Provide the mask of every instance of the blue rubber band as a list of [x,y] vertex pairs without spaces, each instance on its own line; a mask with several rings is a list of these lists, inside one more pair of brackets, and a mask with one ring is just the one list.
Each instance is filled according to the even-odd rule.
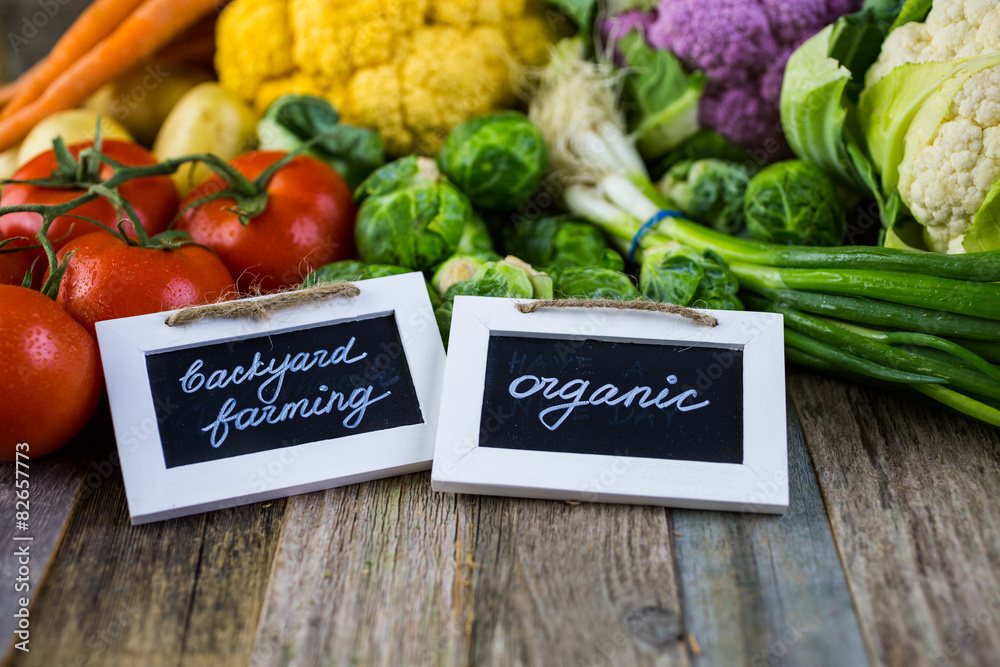
[[677,211],[667,209],[663,209],[654,214],[647,222],[642,225],[633,237],[630,248],[628,252],[628,260],[635,262],[635,254],[642,240],[647,233],[664,219],[670,217],[674,218],[687,219],[687,216]]

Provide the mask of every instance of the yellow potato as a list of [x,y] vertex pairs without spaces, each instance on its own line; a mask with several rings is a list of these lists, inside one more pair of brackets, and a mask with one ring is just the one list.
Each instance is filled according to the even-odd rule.
[[[164,122],[156,138],[153,151],[159,161],[194,153],[212,153],[227,161],[239,154],[253,148],[256,143],[257,114],[246,104],[214,82],[200,84],[189,90],[174,107]],[[173,177],[182,197],[212,173],[208,167],[200,164],[196,166],[184,166]]]
[[185,64],[162,60],[155,60],[130,71],[112,82],[104,86],[88,99],[84,106],[120,122],[142,145],[151,146],[161,126],[172,109],[188,90],[199,84],[211,80],[211,73],[204,69]]
[[0,153],[0,179],[6,179],[11,178],[17,169],[17,157],[20,146],[15,146]]
[[[16,166],[20,167],[36,156],[52,148],[52,143],[56,136],[61,136],[67,145],[95,139],[98,114],[94,111],[86,109],[71,109],[54,113],[35,126],[23,141],[17,155]],[[103,116],[101,121],[104,138],[132,141],[132,137],[118,122]]]

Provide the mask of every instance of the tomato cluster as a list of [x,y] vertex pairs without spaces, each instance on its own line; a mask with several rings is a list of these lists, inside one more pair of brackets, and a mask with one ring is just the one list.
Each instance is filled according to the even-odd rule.
[[[6,362],[0,370],[0,460],[13,460],[17,443],[28,442],[33,455],[45,454],[67,443],[88,421],[101,395],[101,370],[94,329],[98,321],[174,309],[297,284],[306,273],[328,262],[353,256],[354,207],[349,188],[333,168],[313,158],[300,155],[277,164],[286,155],[279,152],[257,152],[239,156],[195,190],[182,204],[167,171],[140,170],[157,164],[146,150],[130,142],[106,141],[100,146],[101,161],[92,181],[68,184],[55,180],[61,169],[65,179],[65,161],[52,150],[26,163],[2,189],[0,207],[21,207],[22,211],[0,210],[0,238],[14,239],[0,250],[0,350]],[[63,206],[47,225],[45,236],[55,255],[46,272],[42,266],[51,258],[40,245],[43,215],[24,206]],[[136,178],[122,181],[108,194],[72,206],[75,199],[92,192],[91,185],[125,177],[133,167]],[[35,288],[59,266],[58,282],[47,280],[42,293],[20,285],[33,263]],[[87,142],[68,147],[73,160],[94,144]],[[242,196],[233,196],[228,178],[243,182]],[[252,215],[243,209],[245,197],[255,203]],[[184,239],[175,232],[163,234],[174,220]]]

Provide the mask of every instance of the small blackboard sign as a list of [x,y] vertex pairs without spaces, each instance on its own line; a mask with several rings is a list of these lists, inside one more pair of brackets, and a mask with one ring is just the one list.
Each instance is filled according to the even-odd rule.
[[[629,456],[738,464],[743,462],[743,353],[741,349],[695,346],[491,335],[488,345],[482,414],[510,415],[503,428],[494,432],[480,431],[479,446],[487,447],[586,454],[601,454],[627,449]],[[623,445],[623,433],[627,433],[628,443]]]
[[782,513],[788,501],[782,317],[768,313],[709,311],[719,322],[712,328],[678,316],[661,313],[599,308],[563,308],[521,313],[512,299],[458,297],[455,304],[432,474],[433,488],[441,491]]
[[363,433],[424,423],[394,314],[386,315],[149,354],[146,363],[154,403],[166,468],[187,465]]
[[430,468],[445,355],[422,275],[415,273],[357,282],[359,296],[328,298],[273,312],[266,320],[208,318],[173,327],[164,324],[170,312],[98,323],[97,330],[132,523],[140,523]]

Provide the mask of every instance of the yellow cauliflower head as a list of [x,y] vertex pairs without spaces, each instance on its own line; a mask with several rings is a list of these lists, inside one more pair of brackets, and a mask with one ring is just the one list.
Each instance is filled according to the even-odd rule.
[[216,65],[222,85],[255,105],[261,113],[276,97],[289,92],[319,94],[334,103],[345,122],[378,130],[390,154],[436,153],[452,127],[465,119],[517,104],[523,66],[543,66],[549,46],[556,36],[540,7],[525,0],[235,0],[224,10],[218,21]]

